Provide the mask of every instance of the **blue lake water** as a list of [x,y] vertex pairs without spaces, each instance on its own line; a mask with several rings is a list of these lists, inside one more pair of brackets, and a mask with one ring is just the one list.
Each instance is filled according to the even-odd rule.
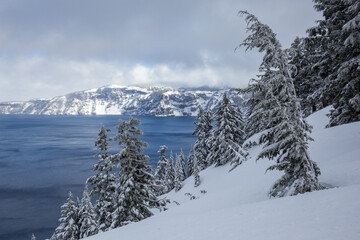
[[[13,240],[30,239],[33,232],[40,240],[50,237],[58,223],[60,215],[60,207],[66,200],[68,191],[72,191],[75,196],[81,196],[86,179],[93,174],[92,167],[97,161],[96,152],[94,145],[99,128],[103,125],[113,131],[108,135],[113,136],[116,132],[115,126],[118,125],[118,119],[128,120],[126,116],[44,116],[22,115],[0,115],[0,239]],[[155,169],[158,158],[158,150],[160,145],[166,145],[173,150],[174,155],[182,148],[186,156],[196,138],[192,136],[194,117],[170,117],[162,118],[139,116],[142,124],[139,128],[144,131],[143,140],[149,143],[149,147],[145,149],[145,154],[150,156],[150,163]],[[121,149],[113,142],[111,152],[117,152]]]

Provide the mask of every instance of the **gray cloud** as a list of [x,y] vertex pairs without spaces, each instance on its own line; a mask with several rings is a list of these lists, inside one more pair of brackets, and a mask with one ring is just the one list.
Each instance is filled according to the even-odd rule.
[[[306,29],[314,25],[314,20],[321,18],[313,9],[312,0],[246,0],[240,1],[230,0],[166,1],[155,0],[129,1],[107,0],[57,0],[53,1],[43,0],[2,0],[0,6],[0,101],[11,100],[24,100],[37,97],[49,97],[63,94],[76,90],[80,90],[110,84],[168,84],[174,86],[198,86],[205,85],[222,86],[224,85],[244,87],[249,77],[256,73],[261,56],[255,53],[233,52],[235,48],[245,36],[245,22],[236,15],[238,10],[246,9],[255,14],[265,23],[272,27],[286,48],[297,35],[303,36]],[[145,70],[147,77],[139,78],[131,72]]]

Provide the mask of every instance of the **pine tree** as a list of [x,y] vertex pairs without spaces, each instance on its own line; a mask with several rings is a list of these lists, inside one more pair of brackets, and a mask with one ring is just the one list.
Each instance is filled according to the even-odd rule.
[[[247,106],[246,117],[246,124],[245,126],[246,134],[245,138],[248,138],[257,133],[259,133],[273,126],[275,123],[272,119],[272,115],[274,115],[274,112],[279,111],[277,101],[273,95],[271,88],[267,86],[273,76],[271,72],[267,71],[261,76],[261,81],[257,79],[251,79],[247,88],[239,91],[248,95],[248,99],[244,102]],[[261,139],[257,144],[261,143],[265,139]]]
[[185,174],[184,163],[184,158],[182,154],[178,155],[176,154],[175,160],[176,158],[175,169],[175,191],[179,191],[182,187],[182,183],[185,179],[186,178]]
[[167,146],[163,145],[164,146],[160,146],[160,148],[158,152],[160,153],[160,158],[157,164],[158,165],[156,170],[155,172],[155,176],[158,180],[159,184],[161,187],[161,189],[158,195],[164,194],[164,193],[168,192],[167,185],[167,178],[166,180],[167,171],[168,161],[165,156],[165,152],[167,148]]
[[113,140],[118,141],[122,149],[119,153],[115,155],[114,159],[120,166],[119,181],[114,196],[114,210],[112,214],[112,228],[116,228],[131,222],[139,221],[153,215],[149,208],[153,207],[159,207],[160,204],[156,197],[155,190],[155,180],[152,174],[152,168],[148,165],[147,165],[149,157],[143,154],[143,147],[148,147],[147,143],[136,138],[144,133],[135,126],[140,125],[140,120],[130,117],[129,121],[124,121],[120,120],[120,124],[117,126],[118,134]]
[[186,172],[185,161],[185,157],[182,149],[180,149],[180,153],[179,155],[181,166],[181,171],[183,176],[184,176],[183,180],[185,180],[187,176]]
[[323,3],[326,7],[318,1],[314,0],[315,5],[314,7],[317,11],[321,11],[327,8],[325,16],[329,17],[328,13],[335,12],[336,14],[334,19],[326,19],[318,21],[318,26],[308,29],[309,36],[308,38],[316,45],[319,50],[317,54],[318,56],[317,60],[312,64],[316,70],[315,73],[320,77],[323,83],[319,89],[314,93],[314,98],[325,107],[332,104],[339,92],[338,86],[332,86],[333,81],[334,81],[340,60],[337,55],[336,45],[338,40],[334,38],[341,36],[331,36],[337,33],[341,27],[344,17],[342,12],[344,7],[340,0],[327,0]]
[[79,216],[79,223],[78,223],[80,231],[80,238],[84,238],[96,234],[98,231],[97,217],[88,192],[88,188],[86,184],[85,187],[83,194],[83,198],[82,198],[78,214]]
[[59,220],[60,224],[56,229],[55,231],[57,239],[62,240],[74,240],[79,239],[79,229],[76,221],[77,217],[77,211],[76,206],[73,200],[72,201],[73,196],[71,192],[69,192],[69,196],[66,203],[61,206],[61,217]]
[[237,107],[236,112],[236,117],[238,121],[238,131],[236,135],[235,136],[235,142],[236,142],[242,145],[246,139],[245,127],[244,116],[242,109],[239,107]]
[[194,161],[194,168],[193,172],[194,180],[194,187],[198,187],[201,183],[200,177],[199,174],[200,170],[198,164],[197,158],[195,156]]
[[235,166],[241,164],[246,158],[247,153],[242,149],[241,142],[243,138],[243,132],[240,128],[242,124],[242,120],[236,112],[235,107],[230,101],[224,93],[223,100],[217,107],[215,118],[217,122],[216,124],[217,128],[214,132],[212,142],[210,143],[212,147],[209,155],[208,156],[208,162],[213,163],[217,166],[223,165],[229,162],[234,162]]
[[324,86],[318,91],[321,98],[328,105],[332,103],[334,108],[330,114],[330,122],[328,126],[334,126],[360,120],[360,67],[360,10],[360,4],[358,0],[314,0],[316,10],[322,12],[324,18],[318,22],[318,26],[308,29],[309,37],[315,40],[321,48],[321,55],[316,65],[319,69],[319,76],[324,80]]
[[90,192],[90,196],[97,196],[97,200],[95,206],[96,212],[98,217],[98,221],[100,230],[105,231],[110,227],[111,223],[111,214],[109,214],[113,211],[112,202],[112,196],[115,190],[115,174],[113,173],[114,165],[112,161],[112,156],[108,152],[108,140],[107,132],[110,132],[110,129],[105,129],[103,125],[99,131],[97,139],[95,142],[95,146],[100,152],[98,155],[98,163],[94,165],[93,169],[97,173],[93,176],[87,179],[87,183],[91,184],[93,187]]
[[175,186],[175,172],[174,165],[173,154],[171,150],[170,155],[170,157],[168,161],[167,162],[166,179],[167,188],[167,192],[171,191]]
[[212,112],[209,110],[204,110],[200,107],[197,117],[197,122],[194,123],[196,127],[193,133],[193,135],[197,135],[197,139],[194,145],[194,155],[195,153],[197,160],[198,158],[198,165],[202,171],[204,169],[210,164],[207,162],[207,158],[211,149],[212,148],[208,145],[209,137],[211,136],[212,124],[211,126],[212,118]]
[[308,141],[312,139],[309,135],[311,127],[302,117],[299,100],[296,96],[295,90],[291,76],[291,70],[292,66],[288,64],[287,54],[281,48],[276,36],[268,26],[263,24],[253,15],[241,10],[240,14],[246,16],[247,28],[251,33],[243,42],[240,46],[244,46],[248,49],[258,48],[259,52],[266,52],[260,67],[261,76],[259,80],[252,80],[254,86],[248,88],[257,90],[256,95],[261,97],[257,98],[253,107],[256,111],[253,113],[267,120],[269,124],[264,126],[266,129],[263,136],[264,147],[258,158],[264,158],[275,159],[276,163],[267,169],[284,171],[284,175],[275,183],[269,194],[272,197],[279,197],[323,189],[324,187],[319,184],[317,177],[321,173],[316,163],[311,160],[308,153]]
[[312,113],[325,107],[331,103],[327,100],[322,92],[325,85],[323,79],[319,75],[319,68],[317,62],[320,61],[322,48],[316,39],[310,38],[299,38],[297,37],[292,44],[288,51],[289,63],[295,67],[292,72],[293,82],[297,96],[300,100],[303,116],[306,117]]
[[77,225],[79,232],[78,230],[78,234],[77,238],[80,239],[80,213],[81,201],[78,196],[77,199],[75,203],[76,214],[75,217],[75,224]]
[[334,109],[330,114],[330,122],[328,126],[335,126],[356,121],[360,121],[360,4],[358,0],[343,0],[342,2],[345,6],[344,13],[345,21],[340,32],[342,43],[337,51],[338,54],[342,59],[338,69],[336,78],[332,86],[336,86],[340,88],[340,92],[333,103]]
[[36,238],[34,234],[35,233],[32,233],[31,240],[36,240]]
[[187,165],[187,174],[188,176],[192,176],[193,174],[193,160],[195,156],[194,146],[192,144],[190,151],[189,156],[188,154]]

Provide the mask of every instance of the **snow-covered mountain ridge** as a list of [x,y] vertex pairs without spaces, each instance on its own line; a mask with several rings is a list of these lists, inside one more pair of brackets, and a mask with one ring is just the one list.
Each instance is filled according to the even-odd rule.
[[142,239],[153,240],[163,239],[182,240],[201,239],[212,240],[224,239],[231,240],[245,239],[258,240],[311,240],[315,239],[338,240],[342,239],[355,240],[360,239],[360,229],[357,225],[360,221],[360,204],[358,200],[360,195],[360,122],[356,122],[331,128],[324,128],[328,121],[326,114],[330,112],[328,108],[315,113],[307,118],[308,122],[314,127],[312,135],[315,141],[309,144],[310,157],[319,165],[322,173],[319,180],[322,184],[327,185],[330,189],[276,199],[269,199],[267,194],[273,184],[282,174],[276,171],[265,173],[265,169],[273,163],[265,159],[256,161],[257,154],[261,151],[261,147],[255,146],[249,150],[249,159],[229,173],[231,166],[227,165],[220,167],[210,167],[199,173],[202,182],[199,187],[194,188],[194,179],[191,177],[186,180],[182,189],[178,192],[172,191],[164,196],[172,201],[167,211],[156,213],[153,217],[87,238],[93,240],[129,239],[134,240]]
[[113,85],[68,94],[64,96],[55,97],[50,99],[37,99],[24,102],[6,102],[0,103],[0,114],[29,114],[52,115],[142,115],[165,116],[193,116],[197,114],[199,107],[214,109],[225,92],[228,93],[229,97],[237,104],[241,104],[243,98],[235,92],[228,89],[175,89],[168,87],[151,87],[147,88],[135,87],[129,87]]

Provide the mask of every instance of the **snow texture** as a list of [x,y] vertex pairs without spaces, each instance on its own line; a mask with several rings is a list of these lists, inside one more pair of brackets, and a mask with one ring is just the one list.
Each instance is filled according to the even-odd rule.
[[198,239],[215,240],[222,239],[233,240],[243,239],[260,240],[299,240],[318,239],[335,240],[344,239],[355,240],[360,239],[360,229],[357,225],[360,221],[360,204],[358,200],[360,195],[360,122],[352,123],[331,128],[324,128],[328,122],[326,115],[330,109],[326,108],[308,117],[307,121],[314,127],[312,135],[315,141],[309,143],[309,152],[322,170],[322,175],[318,177],[322,184],[326,185],[330,189],[275,199],[269,199],[267,193],[275,180],[281,176],[281,172],[269,172],[264,174],[271,162],[266,159],[256,161],[256,157],[261,150],[261,146],[255,146],[249,150],[250,159],[229,173],[230,164],[220,167],[210,167],[201,172],[201,185],[194,188],[194,178],[188,178],[178,192],[172,191],[165,196],[173,202],[168,205],[169,210],[159,213],[142,221],[90,237],[89,240],[138,239],[156,240],[160,239],[187,240]]

